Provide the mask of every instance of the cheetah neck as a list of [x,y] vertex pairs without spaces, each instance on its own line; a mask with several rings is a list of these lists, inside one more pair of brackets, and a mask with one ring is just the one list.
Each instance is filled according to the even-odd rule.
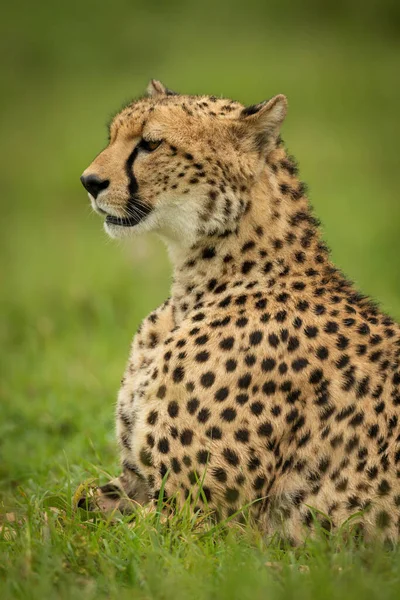
[[172,297],[178,309],[178,321],[189,311],[212,298],[223,296],[226,290],[240,294],[247,290],[269,290],[273,293],[293,287],[299,289],[304,285],[317,287],[333,277],[338,276],[329,259],[329,253],[319,234],[319,223],[312,214],[311,208],[305,193],[305,185],[297,178],[297,167],[281,146],[272,151],[260,177],[250,191],[247,200],[247,209],[240,219],[237,229],[224,235],[208,237],[188,250],[175,249],[172,255],[174,270],[174,282],[172,288]]

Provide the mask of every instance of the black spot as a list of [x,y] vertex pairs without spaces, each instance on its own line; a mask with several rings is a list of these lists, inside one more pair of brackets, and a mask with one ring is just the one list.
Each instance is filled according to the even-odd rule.
[[238,387],[242,389],[246,389],[250,386],[251,382],[251,375],[248,373],[247,373],[238,379]]
[[178,366],[180,367],[176,367],[173,372],[173,380],[175,383],[179,383],[183,380],[184,376],[184,370],[182,366]]
[[215,257],[216,253],[215,248],[213,247],[208,247],[204,249],[202,253],[202,258],[205,259],[211,259]]
[[287,312],[284,310],[277,312],[275,316],[276,321],[281,323],[285,321],[287,316]]
[[222,339],[219,345],[221,349],[226,350],[230,350],[233,348],[234,342],[234,338],[232,337],[229,337]]
[[243,405],[248,402],[249,397],[248,396],[247,394],[238,394],[236,397],[236,401],[239,405]]
[[339,350],[344,350],[348,347],[349,341],[350,340],[346,337],[342,335],[339,335],[337,339],[336,346]]
[[288,340],[289,334],[288,329],[284,328],[286,329],[281,329],[280,334],[281,339],[284,343],[285,342]]
[[276,390],[276,385],[274,381],[270,380],[266,382],[265,382],[262,387],[262,390],[265,395],[269,396],[274,394]]
[[335,487],[336,491],[342,492],[347,490],[348,484],[348,480],[347,478],[343,478],[339,480]]
[[362,335],[367,335],[370,333],[370,329],[368,325],[366,323],[362,323],[364,324],[359,325],[357,329],[358,333],[359,333]]
[[299,440],[297,444],[298,448],[305,446],[309,441],[311,437],[311,434],[309,430],[307,433],[302,436]]
[[258,345],[261,343],[263,336],[262,332],[258,330],[253,332],[252,332],[249,337],[249,338],[250,345],[254,345],[252,346]]
[[258,416],[262,413],[264,409],[264,405],[261,402],[257,401],[253,403],[252,403],[250,407],[251,411],[254,415]]
[[345,354],[344,354],[335,362],[336,366],[338,369],[342,369],[348,365],[350,359],[349,355]]
[[245,443],[247,443],[249,439],[249,431],[246,429],[240,429],[235,432],[235,439],[240,442]]
[[289,339],[287,347],[289,352],[292,352],[296,350],[299,346],[299,341],[297,337],[291,336]]
[[168,439],[164,437],[165,438],[161,438],[158,443],[158,448],[161,453],[166,454],[169,452],[169,443]]
[[192,317],[192,321],[195,322],[201,321],[204,320],[205,316],[205,314],[200,312],[201,313],[197,313]]
[[389,513],[383,510],[379,512],[378,512],[376,516],[376,524],[379,529],[385,529],[390,526],[391,519]]
[[276,300],[281,303],[286,303],[289,298],[289,294],[285,293],[281,293],[276,296]]
[[392,382],[395,385],[400,385],[400,372],[397,372],[393,375]]
[[[222,284],[221,284],[214,289],[214,293],[217,294],[223,293],[226,289],[228,284],[224,283]],[[230,319],[228,316],[228,322],[227,320],[226,325],[229,321]],[[223,323],[224,319],[220,321]]]
[[241,271],[244,275],[249,273],[255,265],[256,263],[253,261],[244,261],[242,265]]
[[197,483],[198,483],[199,479],[198,475],[196,471],[191,471],[190,473],[189,471],[188,477],[191,484],[194,485]]
[[366,354],[367,350],[367,346],[364,344],[360,344],[356,346],[356,351],[357,355],[361,356]]
[[187,446],[191,444],[192,443],[193,435],[193,431],[189,429],[184,429],[186,430],[183,430],[180,436],[180,441],[182,445]]
[[209,451],[205,450],[199,450],[197,453],[196,457],[199,464],[206,464],[208,463],[210,454]]
[[383,496],[389,494],[390,490],[391,492],[391,487],[388,481],[384,479],[379,483],[378,487],[378,491],[379,495]]
[[212,386],[214,383],[215,379],[215,375],[212,371],[208,371],[201,376],[200,380],[201,384],[204,388],[208,388]]
[[268,372],[273,370],[276,365],[276,361],[272,358],[264,358],[261,364],[261,368],[264,372]]
[[381,351],[377,351],[370,354],[369,359],[372,362],[378,362],[382,356],[382,352]]
[[225,308],[230,305],[232,299],[231,296],[226,296],[225,298],[218,303],[218,306],[222,308]]
[[300,281],[298,281],[293,283],[292,288],[299,291],[304,290],[306,286],[304,282]]
[[178,474],[181,472],[181,468],[179,460],[175,457],[174,456],[171,460],[171,466],[174,473]]
[[296,372],[298,372],[302,370],[309,364],[307,359],[305,358],[298,358],[292,362],[292,369]]
[[316,354],[317,358],[321,359],[319,360],[324,360],[328,358],[329,354],[327,347],[323,346],[321,346],[317,349]]
[[183,459],[182,460],[185,466],[190,467],[192,463],[192,462],[191,458],[187,455],[184,455]]
[[250,367],[253,366],[256,362],[256,356],[253,354],[248,354],[247,356],[246,354],[245,361],[246,365]]
[[362,424],[364,420],[364,414],[360,412],[356,414],[355,414],[351,420],[349,421],[349,425],[353,427],[356,427]]
[[263,298],[259,300],[254,305],[256,309],[261,310],[265,309],[267,303],[266,299]]
[[212,474],[215,479],[221,483],[225,483],[227,480],[227,475],[226,471],[222,468],[221,467],[217,467],[212,470]]
[[357,398],[361,398],[366,396],[368,394],[369,390],[369,380],[370,380],[369,376],[365,376],[359,383],[356,390],[356,394]]
[[333,321],[328,321],[325,326],[324,329],[325,332],[328,333],[332,334],[337,333],[338,329],[339,329],[337,323]]
[[273,266],[272,262],[268,261],[269,262],[266,262],[263,268],[263,270],[264,274],[268,274],[271,270]]
[[225,498],[227,502],[232,504],[236,502],[238,500],[239,496],[239,491],[235,488],[227,488],[225,492]]
[[198,421],[201,423],[206,423],[209,419],[211,415],[210,410],[207,408],[202,408],[199,412],[197,416]]
[[204,350],[205,351],[200,352],[195,355],[195,360],[198,362],[203,363],[207,361],[209,359],[210,355],[208,351]]
[[235,370],[237,366],[237,364],[236,360],[232,359],[228,359],[225,364],[225,365],[227,372],[231,372]]
[[335,420],[339,422],[350,416],[354,413],[356,406],[353,404],[350,405],[345,407],[339,411],[335,417]]
[[196,412],[199,406],[199,400],[196,398],[191,398],[187,403],[187,411],[192,415]]
[[259,436],[266,437],[270,437],[272,433],[273,429],[271,423],[269,422],[264,422],[258,427],[257,432]]
[[277,417],[281,414],[282,410],[280,406],[279,405],[275,405],[271,407],[271,412],[273,415],[273,416]]
[[163,399],[165,397],[166,393],[166,387],[165,385],[161,385],[158,390],[156,395],[157,395],[158,398]]
[[252,456],[249,460],[247,464],[249,471],[253,471],[257,469],[261,464],[261,463],[258,457],[254,456]]
[[354,318],[345,318],[344,320],[343,318],[343,323],[346,327],[350,327],[354,325],[356,322]]
[[148,449],[144,448],[142,448],[139,455],[140,460],[144,466],[153,466],[153,461],[151,453]]
[[313,326],[306,326],[304,329],[304,331],[305,335],[309,338],[314,338],[317,336],[318,332],[318,328]]
[[232,408],[225,408],[221,413],[221,417],[224,421],[231,422],[236,418],[236,410]]
[[222,437],[222,433],[219,427],[213,426],[206,431],[206,436],[214,440],[220,440]]
[[293,325],[295,329],[300,329],[302,325],[302,321],[299,316],[295,317],[293,321]]
[[233,450],[229,448],[225,448],[223,451],[223,455],[227,463],[233,466],[237,466],[239,463],[239,457],[237,453]]
[[299,412],[297,408],[293,408],[286,416],[286,422],[289,424],[296,420],[298,418],[299,414]]
[[323,371],[320,369],[317,369],[313,370],[310,376],[309,381],[312,384],[318,384],[321,380],[323,377]]
[[179,411],[179,407],[177,402],[175,401],[171,401],[168,406],[168,413],[171,418],[174,418],[178,416]]
[[277,335],[273,333],[268,336],[268,341],[271,346],[275,348],[279,345],[279,339]]
[[303,300],[302,300],[298,302],[296,307],[299,311],[304,312],[309,308],[309,304],[307,301]]
[[248,319],[245,317],[241,317],[235,321],[237,322],[235,323],[237,327],[241,328],[246,326],[248,322]]
[[228,396],[229,394],[229,389],[226,387],[221,387],[215,394],[215,399],[220,402],[224,401]]
[[255,247],[255,242],[251,240],[247,242],[242,246],[241,251],[243,253]]
[[316,304],[318,305],[315,305],[314,311],[316,315],[321,315],[325,314],[326,310],[324,306],[320,304]]
[[157,422],[158,416],[158,412],[154,410],[150,412],[147,418],[147,420],[148,424],[153,425]]

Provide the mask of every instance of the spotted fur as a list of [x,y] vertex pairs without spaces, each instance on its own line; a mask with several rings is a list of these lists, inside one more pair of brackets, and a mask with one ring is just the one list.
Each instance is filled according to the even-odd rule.
[[135,337],[118,399],[117,426],[123,473],[113,484],[111,497],[119,487],[129,498],[142,502],[157,498],[165,478],[164,496],[180,503],[190,497],[194,510],[206,505],[219,517],[228,517],[248,505],[259,527],[268,534],[278,531],[297,544],[319,519],[324,528],[338,527],[355,512],[366,534],[397,541],[400,528],[400,327],[357,290],[331,262],[293,159],[287,154],[278,133],[286,112],[286,99],[282,96],[247,108],[234,101],[208,96],[176,95],[158,82],[150,82],[148,96],[130,104],[113,119],[109,144],[84,173],[109,184],[91,200],[97,210],[107,214],[106,229],[113,237],[154,230],[167,242],[173,264],[174,278],[170,298],[143,321]]

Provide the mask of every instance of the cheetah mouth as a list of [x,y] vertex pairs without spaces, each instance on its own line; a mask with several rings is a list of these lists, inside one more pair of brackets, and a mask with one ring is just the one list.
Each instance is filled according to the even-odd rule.
[[152,208],[145,204],[137,198],[133,198],[128,201],[125,210],[126,216],[122,217],[110,214],[103,209],[100,210],[106,217],[105,222],[110,225],[114,225],[122,227],[133,227],[139,223],[151,212]]
[[108,214],[106,217],[105,221],[106,223],[123,227],[132,227],[136,225],[141,221],[143,217],[140,218],[136,217],[117,217],[113,215]]

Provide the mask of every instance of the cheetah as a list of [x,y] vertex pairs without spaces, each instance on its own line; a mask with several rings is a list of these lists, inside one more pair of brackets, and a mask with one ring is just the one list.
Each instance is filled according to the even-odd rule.
[[152,79],[145,96],[123,108],[110,124],[109,143],[80,177],[95,211],[105,218],[105,230],[113,239],[154,231],[165,241],[173,267],[171,296],[142,322],[135,336],[117,402],[116,423],[122,466],[121,475],[96,491],[96,507],[129,511],[138,503],[151,506],[160,495],[175,506],[188,502],[193,511],[207,509],[219,519],[238,516],[245,507],[265,535],[279,534],[296,545],[320,524],[324,529],[338,528],[355,513],[365,535],[396,543],[400,532],[400,327],[365,296],[360,294],[332,263],[293,158],[286,151],[279,133],[288,108],[284,94],[248,107],[229,99],[178,94]]

